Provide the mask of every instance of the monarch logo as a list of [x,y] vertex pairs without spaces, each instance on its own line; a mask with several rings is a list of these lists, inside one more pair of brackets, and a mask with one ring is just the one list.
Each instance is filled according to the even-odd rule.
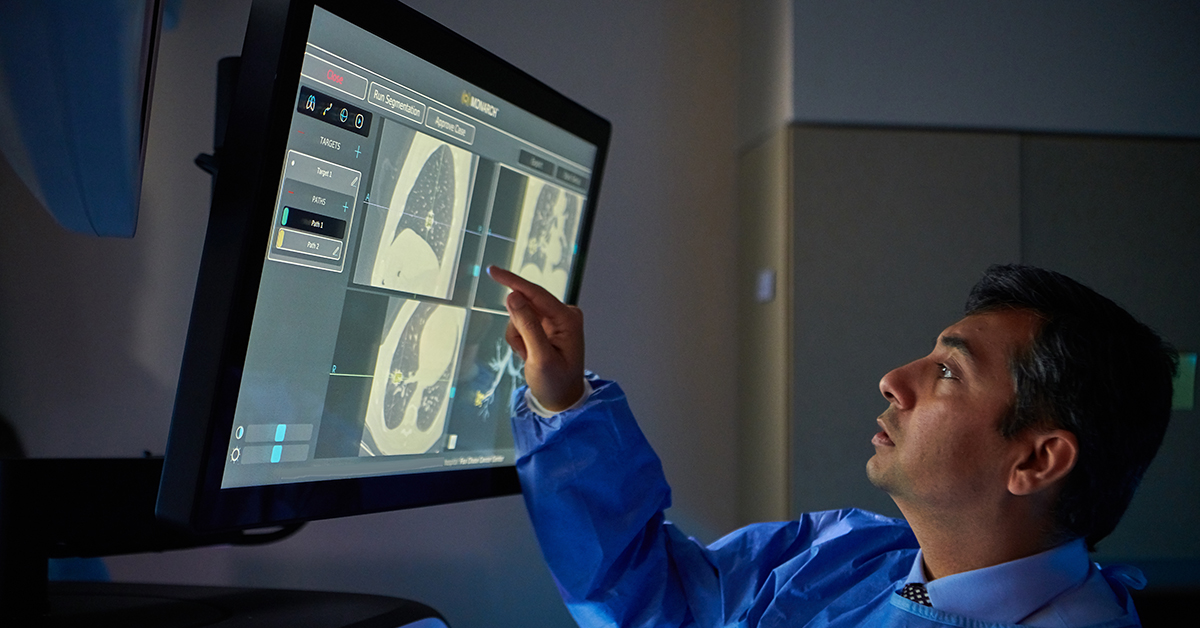
[[477,110],[495,119],[498,114],[498,107],[483,101],[473,96],[468,92],[464,91],[461,98],[462,104],[469,107]]

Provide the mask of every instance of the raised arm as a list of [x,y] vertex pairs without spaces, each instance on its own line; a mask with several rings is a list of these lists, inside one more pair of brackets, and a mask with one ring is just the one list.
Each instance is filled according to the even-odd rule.
[[[525,361],[525,375],[533,397],[555,416],[532,411],[523,395],[514,398],[513,431],[518,457],[515,463],[524,498],[542,552],[571,614],[582,628],[755,627],[766,617],[779,618],[772,601],[779,585],[805,567],[815,572],[804,581],[822,583],[826,591],[859,581],[847,575],[845,545],[859,546],[850,535],[826,534],[821,530],[851,527],[843,518],[869,518],[867,525],[879,525],[873,515],[839,512],[809,515],[796,522],[761,524],[742,529],[706,548],[665,521],[663,511],[670,506],[670,491],[660,461],[641,432],[617,383],[591,379],[594,392],[584,401],[582,314],[541,288],[505,270],[493,266],[487,270],[495,280],[513,290],[505,304],[511,316],[506,339]],[[785,602],[805,607],[795,617],[810,617],[821,608],[802,596],[791,596]],[[838,540],[839,547],[827,544],[818,561],[808,547],[823,536]],[[861,568],[877,569],[877,560]]]

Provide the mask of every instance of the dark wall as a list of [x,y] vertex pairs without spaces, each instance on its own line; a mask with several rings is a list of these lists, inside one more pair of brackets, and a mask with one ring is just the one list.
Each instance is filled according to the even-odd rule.
[[793,10],[793,121],[809,122],[1072,132],[1200,136],[1200,23],[1200,4],[1187,0],[1089,0],[1008,0],[1004,2],[956,2],[952,0],[790,0]]

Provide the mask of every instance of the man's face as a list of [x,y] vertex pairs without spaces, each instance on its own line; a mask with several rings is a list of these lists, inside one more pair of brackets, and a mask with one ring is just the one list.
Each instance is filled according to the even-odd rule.
[[1010,357],[1029,346],[1041,323],[1037,315],[1026,310],[1007,310],[971,315],[943,331],[930,355],[887,373],[880,382],[880,390],[890,405],[878,420],[882,430],[872,439],[877,453],[866,464],[870,482],[888,492],[902,509],[907,507],[957,510],[1003,498],[1007,490],[1008,473],[1016,455],[1015,444],[1001,436],[998,425],[1014,404],[1015,388],[1010,369]]

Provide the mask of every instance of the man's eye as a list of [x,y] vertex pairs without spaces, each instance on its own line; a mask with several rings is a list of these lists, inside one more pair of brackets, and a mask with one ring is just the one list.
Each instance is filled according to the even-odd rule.
[[940,374],[940,378],[945,379],[956,379],[953,373],[947,365],[938,363]]

